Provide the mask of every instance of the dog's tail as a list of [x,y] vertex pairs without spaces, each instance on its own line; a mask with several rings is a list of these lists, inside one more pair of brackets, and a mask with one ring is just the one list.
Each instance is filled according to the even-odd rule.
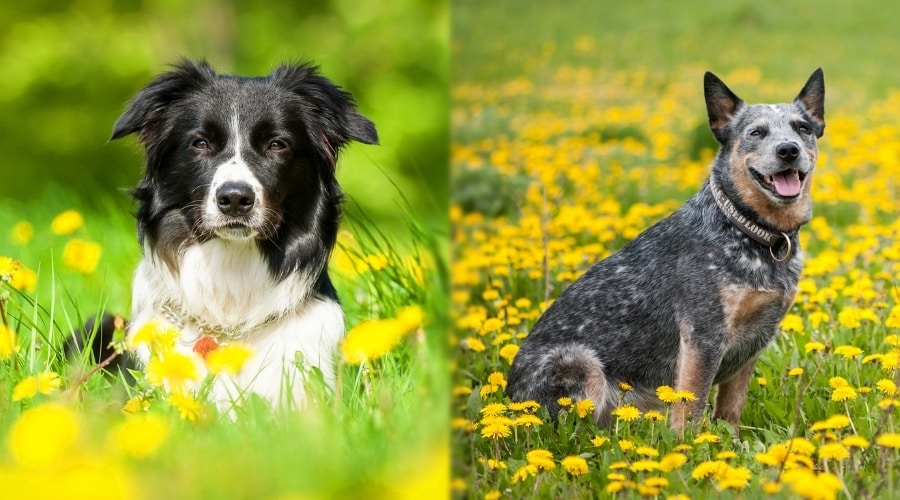
[[135,370],[139,368],[134,359],[126,352],[117,352],[115,344],[124,340],[116,337],[124,335],[125,321],[121,316],[105,313],[88,319],[82,327],[73,331],[65,346],[65,352],[66,358],[73,362],[77,362],[79,358],[84,359],[85,351],[90,351],[88,361],[93,364],[101,364],[106,372],[113,376],[121,375],[129,383],[133,382],[133,378],[129,370]]
[[609,425],[609,411],[615,407],[615,392],[603,373],[602,366],[595,353],[587,346],[573,343],[557,346],[540,355],[524,348],[517,354],[508,376],[507,395],[515,401],[535,400],[546,408],[554,421],[561,408],[559,402],[560,398],[567,397],[576,402],[585,399],[590,399],[594,405],[593,417],[600,425]]

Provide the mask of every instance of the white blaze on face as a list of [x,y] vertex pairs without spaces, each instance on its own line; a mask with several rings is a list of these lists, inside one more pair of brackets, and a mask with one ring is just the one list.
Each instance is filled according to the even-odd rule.
[[[236,112],[232,116],[230,127],[230,134],[234,148],[234,156],[217,166],[208,192],[205,211],[208,218],[214,221],[223,217],[219,209],[217,201],[217,192],[221,186],[230,182],[248,184],[254,192],[257,207],[262,205],[264,192],[261,184],[242,157],[241,152],[242,147],[238,116]],[[255,207],[251,215],[257,213],[259,209]]]

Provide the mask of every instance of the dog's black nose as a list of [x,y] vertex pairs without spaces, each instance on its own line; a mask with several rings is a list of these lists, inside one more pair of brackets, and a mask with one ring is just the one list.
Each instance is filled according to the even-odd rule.
[[255,201],[255,194],[252,188],[249,184],[240,182],[226,182],[219,187],[216,192],[216,199],[219,210],[224,214],[230,216],[235,216],[246,215],[253,208]]
[[779,158],[786,161],[793,161],[798,158],[800,153],[800,149],[798,145],[792,142],[788,142],[780,144],[776,147],[776,153]]

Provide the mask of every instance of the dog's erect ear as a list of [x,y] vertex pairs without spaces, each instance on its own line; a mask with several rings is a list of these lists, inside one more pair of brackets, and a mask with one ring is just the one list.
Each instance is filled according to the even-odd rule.
[[325,147],[327,155],[334,160],[338,151],[349,141],[356,141],[367,144],[378,144],[378,137],[374,124],[357,111],[352,95],[318,73],[318,67],[307,63],[282,65],[269,75],[272,82],[301,98],[301,108],[312,126],[308,128],[310,134],[322,134],[315,137],[309,137],[312,141]]
[[818,67],[812,74],[794,101],[794,103],[799,105],[805,109],[813,119],[817,125],[816,136],[819,137],[823,136],[825,126],[824,113],[825,113],[824,106],[825,91],[823,70]]
[[726,135],[724,130],[734,117],[739,109],[744,105],[744,102],[729,89],[722,80],[712,73],[707,71],[704,76],[704,89],[710,127],[717,140],[723,144],[726,142]]
[[213,70],[204,62],[196,62],[184,58],[172,71],[161,74],[145,87],[129,102],[127,110],[115,123],[111,140],[115,140],[133,133],[139,133],[139,138],[143,143],[157,131],[162,122],[167,108],[174,102],[182,98],[189,92],[209,82],[216,76]]

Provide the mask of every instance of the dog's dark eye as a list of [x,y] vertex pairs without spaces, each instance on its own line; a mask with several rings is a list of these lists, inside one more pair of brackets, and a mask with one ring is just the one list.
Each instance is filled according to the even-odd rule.
[[798,124],[797,128],[800,133],[805,134],[809,134],[810,132],[810,127],[805,124]]
[[209,144],[207,140],[200,138],[202,139],[196,139],[191,143],[191,147],[200,150],[206,150],[209,148]]
[[287,149],[287,145],[283,141],[277,140],[273,140],[268,144],[268,149],[274,152],[279,152]]
[[759,137],[763,135],[763,131],[760,129],[753,129],[749,134],[750,136],[755,137]]

